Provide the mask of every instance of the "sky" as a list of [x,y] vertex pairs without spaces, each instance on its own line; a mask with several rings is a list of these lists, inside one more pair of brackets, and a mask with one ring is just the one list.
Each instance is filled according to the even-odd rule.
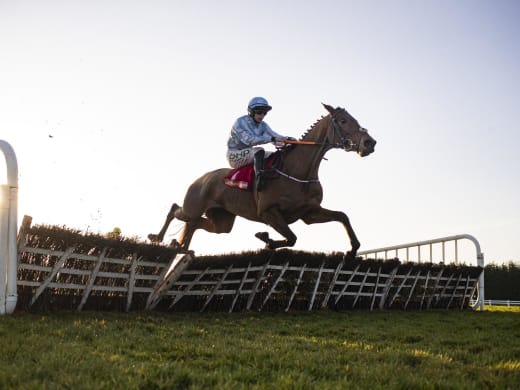
[[[520,130],[518,122],[520,91],[520,1],[494,0],[293,1],[267,0],[257,3],[234,0],[208,1],[25,0],[21,1],[0,0],[0,139],[9,142],[16,152],[19,170],[19,216],[32,215],[34,224],[60,225],[103,234],[118,226],[124,235],[143,238],[159,230],[173,201],[181,204],[189,184],[206,172],[226,165],[226,141],[235,118],[245,114],[248,100],[257,95],[268,99],[273,108],[265,120],[276,132],[298,138],[326,112],[320,103],[346,108],[377,141],[376,152],[365,158],[338,150],[329,151],[320,168],[324,207],[347,213],[364,250],[465,233],[478,238],[487,262],[520,261]],[[218,235],[197,231],[190,247],[199,255],[260,249],[263,245],[253,234],[265,230],[278,237],[269,227],[238,218],[231,233]],[[292,227],[298,239],[294,249],[331,252],[349,250],[350,245],[343,227],[335,222],[309,226],[297,221]],[[165,238],[174,239],[182,224],[175,220]],[[0,183],[6,183],[4,160],[0,157]]]

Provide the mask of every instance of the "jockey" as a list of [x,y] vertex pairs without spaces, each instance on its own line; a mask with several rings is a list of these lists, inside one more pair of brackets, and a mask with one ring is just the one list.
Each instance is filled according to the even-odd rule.
[[270,142],[274,142],[276,146],[282,146],[280,142],[272,141],[275,139],[292,139],[291,137],[287,137],[280,135],[271,129],[267,123],[263,121],[265,116],[272,108],[268,103],[266,99],[262,97],[253,97],[248,104],[248,114],[237,119],[233,125],[227,145],[228,146],[227,157],[229,163],[232,168],[238,168],[250,164],[254,161],[255,183],[258,192],[262,189],[264,182],[264,176],[263,163],[265,154],[265,150],[257,145],[266,144]]

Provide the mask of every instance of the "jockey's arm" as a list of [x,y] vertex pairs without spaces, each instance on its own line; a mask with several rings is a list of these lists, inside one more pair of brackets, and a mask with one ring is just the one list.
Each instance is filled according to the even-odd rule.
[[271,135],[265,134],[260,135],[256,135],[252,130],[247,127],[247,122],[243,122],[239,120],[234,124],[232,131],[233,135],[242,143],[249,146],[253,146],[267,143],[271,141]]
[[269,136],[272,141],[273,137],[275,139],[283,139],[288,138],[284,136],[279,134],[270,128],[270,126],[265,123],[266,128],[266,132]]
[[266,124],[267,128],[267,133],[268,131],[270,135],[271,133],[271,142],[272,142],[279,145],[276,146],[278,147],[283,144],[283,140],[295,140],[295,138],[278,134],[278,133],[273,130]]

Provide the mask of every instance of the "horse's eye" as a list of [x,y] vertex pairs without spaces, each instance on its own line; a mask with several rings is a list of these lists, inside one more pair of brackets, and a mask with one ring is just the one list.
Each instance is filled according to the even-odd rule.
[[345,119],[341,119],[340,122],[342,124],[346,124],[347,122],[347,120]]

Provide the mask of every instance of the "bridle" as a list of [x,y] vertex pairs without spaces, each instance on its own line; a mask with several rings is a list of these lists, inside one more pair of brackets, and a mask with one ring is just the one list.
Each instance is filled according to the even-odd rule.
[[[331,144],[328,144],[333,148],[338,148],[343,149],[348,152],[354,150],[359,151],[359,145],[353,142],[352,139],[347,137],[342,134],[341,128],[337,122],[336,118],[333,115],[331,118],[331,122],[333,129],[333,139],[339,138],[340,142]],[[360,126],[358,131],[363,133],[367,133],[367,129]],[[354,147],[358,147],[355,150]]]
[[[348,152],[355,150],[355,151],[359,151],[359,145],[355,143],[352,139],[347,136],[343,135],[341,127],[337,122],[336,118],[332,115],[330,122],[331,127],[332,125],[332,136],[333,140],[339,139],[339,142],[327,142],[329,141],[321,142],[309,141],[287,140],[279,140],[285,144],[304,145],[308,145],[328,147],[330,149],[336,148],[337,149],[343,149]],[[366,133],[369,131],[361,126],[358,129],[359,132]],[[358,147],[355,149],[353,148]]]
[[[344,136],[341,127],[338,123],[334,115],[331,115],[331,121],[333,137],[333,141],[337,138],[340,142],[313,142],[291,141],[285,141],[286,143],[291,144],[316,145],[332,148],[343,149],[348,152],[353,151],[359,151],[359,145],[355,143],[352,139],[347,136]],[[319,183],[319,179],[300,179],[287,174],[276,168],[275,171],[282,176],[291,180],[301,183]],[[360,126],[358,131],[363,133],[367,133],[367,129]]]

